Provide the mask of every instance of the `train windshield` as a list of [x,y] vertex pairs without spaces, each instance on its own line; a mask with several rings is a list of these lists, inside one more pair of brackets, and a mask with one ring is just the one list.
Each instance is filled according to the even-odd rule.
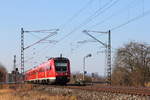
[[67,61],[58,61],[60,60],[57,61],[56,59],[55,63],[55,67],[56,71],[61,72],[59,71],[63,72],[66,72],[67,70]]

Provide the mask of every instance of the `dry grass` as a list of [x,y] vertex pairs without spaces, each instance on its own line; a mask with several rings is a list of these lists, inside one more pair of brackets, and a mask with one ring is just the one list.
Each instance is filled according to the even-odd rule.
[[52,94],[41,91],[36,91],[31,89],[33,88],[29,86],[28,88],[24,87],[23,89],[22,87],[15,89],[6,88],[4,89],[0,89],[0,100],[76,100],[78,99],[74,96],[65,96]]

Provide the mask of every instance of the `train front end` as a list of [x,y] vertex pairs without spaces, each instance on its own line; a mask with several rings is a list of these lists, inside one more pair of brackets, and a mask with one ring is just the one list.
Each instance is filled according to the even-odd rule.
[[70,73],[71,75],[70,68],[70,64],[69,59],[65,58],[64,58],[58,57],[60,58],[56,58],[54,59],[55,71],[56,79],[56,83],[63,84],[65,84],[70,81]]

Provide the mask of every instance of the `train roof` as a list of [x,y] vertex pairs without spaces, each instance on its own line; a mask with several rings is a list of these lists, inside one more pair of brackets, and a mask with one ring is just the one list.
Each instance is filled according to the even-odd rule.
[[36,71],[38,68],[43,67],[41,66],[49,62],[49,60],[70,60],[68,58],[64,57],[52,57],[48,59],[48,61],[42,63],[33,68],[30,69],[25,72],[26,73],[30,73],[28,72]]
[[52,59],[57,60],[70,60],[68,58],[64,57],[52,57],[47,60],[50,60]]

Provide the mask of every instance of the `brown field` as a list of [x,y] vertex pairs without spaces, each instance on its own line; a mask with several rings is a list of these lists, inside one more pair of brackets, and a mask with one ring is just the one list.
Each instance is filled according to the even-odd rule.
[[13,87],[9,88],[10,87],[5,88],[1,88],[0,91],[0,100],[76,100],[78,99],[74,96],[66,96],[53,94],[47,93],[42,91],[32,90],[32,87],[29,86],[27,89],[27,87],[23,88],[22,87],[15,89],[17,88],[11,88]]

